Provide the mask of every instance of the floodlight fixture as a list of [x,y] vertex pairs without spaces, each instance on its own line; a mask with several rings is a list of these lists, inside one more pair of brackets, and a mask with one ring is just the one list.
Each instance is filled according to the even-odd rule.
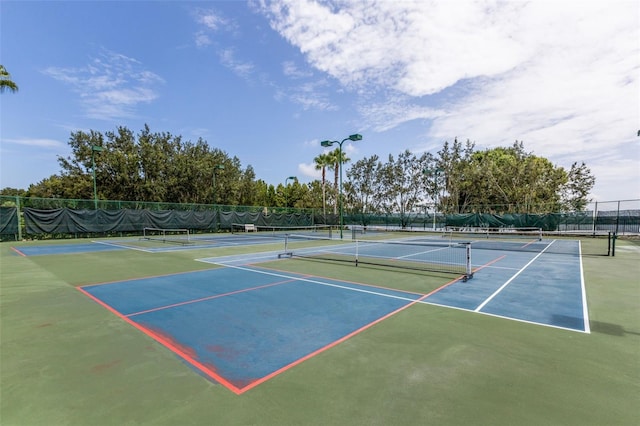
[[342,177],[342,165],[343,161],[342,154],[342,145],[346,140],[354,141],[358,141],[362,140],[362,134],[352,134],[346,138],[341,141],[334,141],[326,140],[321,142],[321,147],[328,147],[334,144],[339,144],[338,155],[339,167],[340,173],[339,192],[339,196],[338,200],[339,204],[339,212],[340,234],[340,238],[343,239],[343,216]]

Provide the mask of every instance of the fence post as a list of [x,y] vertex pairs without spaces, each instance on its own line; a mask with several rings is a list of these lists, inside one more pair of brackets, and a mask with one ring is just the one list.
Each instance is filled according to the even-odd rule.
[[22,218],[20,200],[20,196],[16,196],[16,201],[18,225],[18,241],[22,241]]
[[617,235],[616,233],[613,234],[612,243],[611,256],[614,257],[615,257],[615,250]]

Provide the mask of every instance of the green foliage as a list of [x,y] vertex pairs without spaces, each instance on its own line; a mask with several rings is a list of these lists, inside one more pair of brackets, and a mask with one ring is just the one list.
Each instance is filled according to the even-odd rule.
[[0,94],[8,90],[12,92],[18,92],[18,87],[16,83],[12,81],[11,76],[4,66],[0,64]]
[[435,185],[428,185],[428,172],[435,164],[433,156],[429,153],[424,153],[419,157],[407,150],[399,155],[396,159],[390,154],[386,163],[382,163],[376,155],[366,158],[355,163],[347,173],[350,180],[345,187],[350,214],[361,215],[363,225],[367,223],[367,215],[379,213],[399,213],[401,226],[405,226],[411,220],[411,213],[416,210],[430,193],[433,198]]
[[[150,202],[212,204],[301,208],[322,208],[324,213],[329,205],[337,214],[340,166],[351,160],[338,149],[318,155],[314,160],[316,169],[322,171],[322,182],[315,181],[305,185],[297,181],[275,187],[257,178],[251,165],[243,169],[240,160],[200,139],[193,143],[167,132],[152,132],[146,124],[137,135],[124,126],[103,134],[94,130],[72,132],[69,141],[71,155],[57,158],[62,171],[30,186],[26,193],[18,194],[30,197],[78,199],[93,200],[93,176],[95,163],[97,195],[100,200],[124,200]],[[541,213],[585,209],[595,179],[586,165],[574,163],[569,171],[554,165],[548,160],[525,151],[523,143],[517,141],[511,146],[476,151],[473,142],[460,143],[456,138],[451,144],[446,140],[437,155],[426,153],[419,156],[406,150],[396,158],[390,155],[386,163],[381,162],[377,155],[360,160],[344,171],[346,179],[343,183],[344,209],[351,214],[399,214],[402,225],[409,220],[412,212],[435,207],[442,213],[484,212],[491,213]],[[333,185],[327,185],[326,169],[334,171]],[[13,195],[16,190],[5,187],[6,195]]]
[[584,164],[574,163],[569,172],[546,159],[525,151],[523,143],[517,141],[511,146],[475,151],[474,144],[469,141],[462,145],[457,139],[451,144],[445,142],[437,157],[427,153],[419,157],[405,150],[396,160],[390,155],[387,164],[380,163],[377,156],[366,158],[355,163],[347,173],[350,180],[345,186],[351,214],[395,213],[400,215],[401,225],[405,224],[412,212],[419,208],[421,203],[436,205],[439,211],[445,213],[464,213],[475,212],[498,213],[540,213],[583,210],[589,201],[587,197],[595,182],[595,178]]
[[556,167],[546,159],[524,152],[522,143],[516,142],[511,148],[496,148],[479,152],[475,152],[465,161],[464,168],[468,179],[464,180],[460,198],[469,204],[479,207],[486,212],[491,212],[495,206],[507,206],[503,211],[531,212],[534,206],[541,204],[548,206],[554,211],[559,211],[560,201],[560,190],[567,181],[567,176],[564,169]]
[[595,178],[591,173],[590,169],[586,167],[584,161],[579,165],[574,161],[568,174],[568,180],[563,186],[561,191],[563,211],[580,211],[584,210],[588,202],[588,195],[595,183]]
[[[254,171],[250,166],[243,170],[239,159],[215,148],[211,149],[207,142],[201,139],[194,143],[165,132],[152,132],[147,124],[137,136],[125,127],[120,127],[114,132],[100,133],[92,130],[88,132],[79,131],[72,133],[68,143],[71,148],[71,156],[57,158],[63,172],[30,186],[28,196],[85,199],[93,198],[93,188],[92,183],[93,169],[92,154],[94,159],[98,199],[185,203],[214,203],[225,204],[236,205],[240,204],[251,205],[255,202],[256,186]],[[92,146],[102,147],[100,152],[92,152]]]
[[346,204],[350,207],[349,209],[351,214],[361,214],[361,223],[365,225],[368,224],[367,218],[369,214],[380,212],[382,208],[384,190],[384,186],[381,179],[383,165],[376,154],[371,157],[360,160],[353,164],[347,174],[349,180],[344,186]]

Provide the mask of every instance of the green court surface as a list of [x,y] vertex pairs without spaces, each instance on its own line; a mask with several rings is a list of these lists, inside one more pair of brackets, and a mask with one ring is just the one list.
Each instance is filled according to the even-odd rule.
[[[240,395],[203,376],[174,353],[77,290],[82,286],[219,267],[194,259],[281,250],[281,244],[222,246],[156,252],[126,249],[20,256],[20,248],[71,243],[67,241],[51,243],[1,243],[0,250],[0,425],[423,425],[640,425],[640,241],[618,240],[615,257],[585,256],[582,260],[591,333],[582,333],[428,304],[415,304]],[[427,294],[451,280],[449,275],[286,259],[260,265],[278,270]],[[89,240],[74,240],[85,245]]]

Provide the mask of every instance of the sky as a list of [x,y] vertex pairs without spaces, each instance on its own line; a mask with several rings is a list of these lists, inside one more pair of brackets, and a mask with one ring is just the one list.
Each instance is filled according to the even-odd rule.
[[511,146],[516,140],[524,143],[525,150],[568,170],[574,162],[585,163],[597,180],[589,198],[595,201],[640,199],[640,3],[636,0],[429,1],[425,0],[342,1],[279,0],[223,1],[0,1],[0,61],[20,90],[0,94],[0,187],[24,188],[61,171],[57,159],[71,154],[68,145],[71,132],[94,130],[104,133],[123,125],[138,134],[147,124],[153,132],[168,132],[194,142],[200,138],[255,170],[256,177],[276,186],[292,175],[304,184],[320,177],[313,160],[324,151],[321,140],[341,140],[357,132],[364,139],[342,145],[352,162],[377,155],[384,161],[404,151],[438,153],[445,141],[473,141],[477,150]]

